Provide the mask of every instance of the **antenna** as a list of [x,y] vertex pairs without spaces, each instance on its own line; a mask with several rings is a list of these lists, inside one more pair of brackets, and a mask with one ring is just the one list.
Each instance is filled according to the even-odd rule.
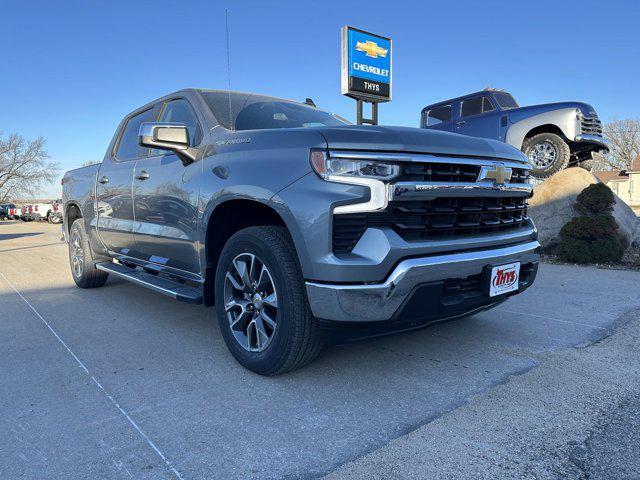
[[229,123],[232,131],[234,128],[232,117],[231,87],[230,66],[230,60],[229,37],[228,15],[228,11],[229,10],[225,9],[225,15],[226,37],[226,42],[227,64],[228,88],[229,117]]

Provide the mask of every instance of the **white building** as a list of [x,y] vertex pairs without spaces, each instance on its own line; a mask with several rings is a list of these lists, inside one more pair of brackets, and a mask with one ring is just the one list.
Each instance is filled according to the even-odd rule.
[[637,212],[640,211],[640,155],[632,161],[629,169],[617,171],[599,171],[593,172],[597,178],[611,188],[614,193]]

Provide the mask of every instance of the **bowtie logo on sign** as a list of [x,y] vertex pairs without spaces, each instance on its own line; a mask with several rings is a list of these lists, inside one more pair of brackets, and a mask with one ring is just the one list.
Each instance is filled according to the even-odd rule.
[[378,46],[377,43],[370,41],[364,42],[357,42],[356,46],[356,50],[363,52],[368,56],[373,58],[377,58],[379,56],[386,57],[388,50]]

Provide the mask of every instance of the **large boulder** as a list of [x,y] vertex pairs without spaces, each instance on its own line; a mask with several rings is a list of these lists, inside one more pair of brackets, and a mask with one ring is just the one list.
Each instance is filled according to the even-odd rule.
[[[581,168],[576,167],[562,170],[534,188],[533,196],[529,202],[529,213],[539,231],[539,241],[543,247],[549,247],[558,242],[560,229],[573,217],[578,215],[573,206],[577,197],[586,187],[599,181],[593,174]],[[612,215],[616,220],[619,226],[620,232],[630,245],[634,240],[638,229],[638,218],[631,208],[616,196],[616,202]]]

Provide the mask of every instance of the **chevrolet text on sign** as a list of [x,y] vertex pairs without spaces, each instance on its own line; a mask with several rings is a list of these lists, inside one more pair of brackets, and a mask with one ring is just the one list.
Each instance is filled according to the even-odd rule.
[[391,60],[392,48],[392,42],[390,38],[385,37],[366,32],[352,27],[344,26],[342,30],[342,94],[355,98],[360,98],[372,101],[391,101],[391,82],[392,64]]

